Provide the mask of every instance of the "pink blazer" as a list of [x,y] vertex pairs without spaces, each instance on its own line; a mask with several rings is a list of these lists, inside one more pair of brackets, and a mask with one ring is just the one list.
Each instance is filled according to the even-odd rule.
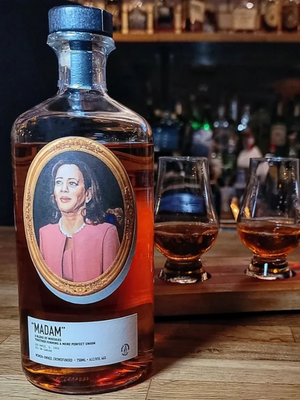
[[[96,278],[109,268],[117,254],[120,244],[116,227],[108,222],[96,225],[87,225],[80,231],[72,236],[73,266],[73,282],[85,282]],[[58,276],[62,278],[62,268],[63,254],[67,237],[60,231],[58,224],[49,224],[39,229],[40,245],[40,250],[43,257],[49,268]]]

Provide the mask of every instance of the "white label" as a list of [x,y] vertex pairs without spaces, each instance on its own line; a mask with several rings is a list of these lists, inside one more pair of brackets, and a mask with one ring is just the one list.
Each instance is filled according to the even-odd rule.
[[137,322],[137,313],[129,316],[105,321],[70,323],[64,322],[54,322],[28,317],[29,351],[30,360],[46,365],[55,367],[74,368],[95,367],[113,364],[131,359],[138,355]]
[[255,30],[256,26],[257,11],[256,9],[238,8],[234,10],[233,17],[233,29],[236,30]]
[[205,5],[203,1],[195,0],[190,0],[190,10],[189,8],[190,16],[190,20],[192,24],[196,22],[197,21],[202,22],[204,21],[205,11]]

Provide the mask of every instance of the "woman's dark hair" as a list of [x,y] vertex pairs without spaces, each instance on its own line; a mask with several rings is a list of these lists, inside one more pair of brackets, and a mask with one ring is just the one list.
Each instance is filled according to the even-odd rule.
[[[86,192],[91,187],[91,199],[86,205],[86,209],[83,215],[84,221],[86,224],[96,225],[105,221],[105,213],[103,204],[103,200],[100,187],[94,172],[88,165],[85,161],[80,160],[76,157],[67,156],[57,162],[56,162],[52,169],[51,178],[51,192],[53,193],[53,189],[55,185],[55,180],[58,169],[63,165],[74,165],[78,167],[83,176],[84,184]],[[61,214],[58,208],[53,194],[51,196],[51,202],[54,208],[52,216],[53,218],[53,223],[57,223],[61,216]]]

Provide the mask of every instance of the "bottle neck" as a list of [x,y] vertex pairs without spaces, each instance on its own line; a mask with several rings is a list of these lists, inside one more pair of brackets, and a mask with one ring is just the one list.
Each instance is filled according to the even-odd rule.
[[59,78],[58,83],[59,93],[62,93],[69,89],[88,90],[95,90],[103,93],[107,91],[106,82],[106,64],[108,56],[115,47],[113,39],[108,37],[99,35],[82,32],[58,32],[49,35],[47,43],[55,52],[58,58],[59,70]]

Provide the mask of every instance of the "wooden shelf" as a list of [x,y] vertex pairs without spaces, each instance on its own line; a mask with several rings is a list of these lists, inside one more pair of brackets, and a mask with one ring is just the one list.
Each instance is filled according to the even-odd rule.
[[185,32],[180,34],[176,34],[171,32],[163,33],[145,34],[130,34],[115,33],[114,38],[116,42],[223,42],[262,43],[300,43],[300,33],[266,33],[262,32],[254,33],[224,33],[220,32],[214,33],[195,33]]

